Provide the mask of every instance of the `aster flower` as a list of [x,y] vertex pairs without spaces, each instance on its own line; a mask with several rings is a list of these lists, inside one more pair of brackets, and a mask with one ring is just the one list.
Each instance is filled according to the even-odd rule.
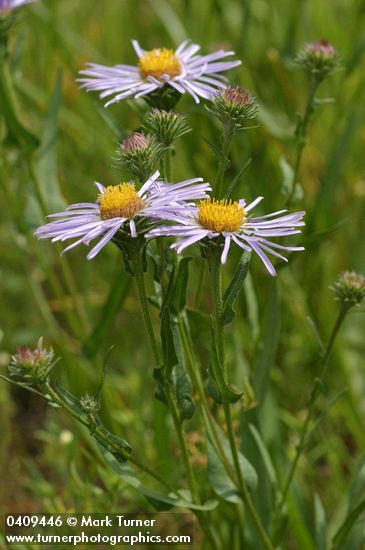
[[291,251],[303,250],[303,247],[292,247],[280,245],[267,239],[273,237],[284,237],[301,232],[297,228],[304,225],[302,219],[304,212],[281,215],[287,211],[283,210],[260,217],[250,217],[249,213],[264,197],[259,197],[246,206],[245,200],[233,201],[224,199],[218,200],[210,198],[200,201],[196,206],[184,211],[179,217],[178,224],[161,226],[151,230],[146,234],[147,238],[166,236],[174,236],[182,239],[170,246],[179,253],[192,244],[209,239],[217,239],[222,245],[221,263],[225,264],[232,241],[245,251],[254,251],[260,258],[271,275],[275,276],[276,272],[266,252],[287,262],[287,259],[278,252],[278,250]]
[[99,183],[96,183],[99,193],[97,202],[72,204],[63,212],[52,214],[47,217],[56,219],[40,227],[34,233],[39,239],[51,238],[53,242],[77,239],[63,251],[65,252],[80,244],[88,245],[94,240],[100,238],[98,242],[87,255],[87,259],[93,259],[105,245],[115,237],[119,230],[123,230],[127,236],[134,238],[143,233],[159,220],[164,219],[175,221],[180,219],[182,209],[189,211],[194,205],[190,201],[205,198],[211,189],[209,183],[201,183],[203,178],[196,178],[173,184],[167,184],[157,179],[160,175],[157,170],[138,191],[133,182],[125,182],[118,185],[105,187]]
[[0,0],[0,16],[4,16],[5,15],[12,10],[22,6],[29,3],[36,1],[37,0]]
[[166,86],[181,94],[189,93],[198,104],[201,98],[208,99],[212,97],[219,88],[226,88],[226,79],[221,73],[241,64],[239,60],[231,61],[221,61],[234,54],[234,52],[221,50],[207,55],[196,55],[201,46],[185,41],[174,51],[166,48],[161,48],[145,51],[135,39],[132,43],[138,58],[138,66],[118,65],[111,67],[95,64],[91,64],[79,73],[87,77],[78,79],[87,91],[99,91],[101,100],[111,96],[115,96],[104,105],[107,106],[126,98],[132,97],[137,98],[146,96]]

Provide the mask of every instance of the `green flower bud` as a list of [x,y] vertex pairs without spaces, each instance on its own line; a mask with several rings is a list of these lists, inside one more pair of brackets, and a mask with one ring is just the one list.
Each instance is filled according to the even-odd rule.
[[295,60],[297,64],[301,66],[320,81],[322,80],[334,72],[338,68],[340,56],[338,52],[334,46],[325,40],[321,40],[316,42],[305,44],[303,48],[298,53]]
[[249,92],[240,86],[234,87],[228,86],[227,88],[214,96],[207,108],[207,110],[217,117],[225,125],[230,124],[233,128],[241,130],[245,128],[246,121],[256,117],[258,112],[258,106],[255,97]]
[[188,125],[184,115],[170,111],[156,109],[152,109],[143,125],[144,129],[154,135],[159,143],[168,148],[172,143],[174,141],[190,131],[191,129]]
[[332,287],[335,295],[335,299],[341,302],[341,305],[351,307],[360,304],[365,297],[365,278],[364,276],[353,271],[347,271],[342,273]]
[[43,348],[42,337],[38,342],[36,350],[26,347],[18,348],[17,353],[11,357],[11,361],[8,367],[9,373],[11,377],[18,377],[26,381],[34,383],[44,383],[48,377],[51,370],[58,361],[54,356],[54,352],[52,348]]
[[115,166],[127,169],[133,175],[138,177],[141,181],[145,181],[155,170],[164,150],[163,146],[159,143],[154,136],[150,136],[140,132],[134,132],[131,136],[126,139],[118,146],[114,163]]
[[97,413],[100,408],[100,404],[95,400],[95,398],[87,394],[85,396],[81,397],[80,402],[81,406],[86,414],[92,416]]

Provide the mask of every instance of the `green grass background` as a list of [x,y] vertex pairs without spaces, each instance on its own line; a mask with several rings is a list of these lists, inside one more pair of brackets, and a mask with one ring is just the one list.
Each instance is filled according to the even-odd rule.
[[[124,179],[110,164],[118,140],[140,125],[140,109],[127,100],[106,110],[96,96],[79,90],[74,78],[87,61],[109,64],[136,62],[130,39],[137,38],[146,49],[161,46],[174,47],[189,37],[207,52],[221,46],[234,50],[244,65],[230,73],[233,82],[254,91],[261,106],[258,127],[237,136],[232,151],[232,164],[225,178],[227,183],[250,156],[253,160],[234,195],[251,199],[262,193],[266,212],[283,207],[281,158],[293,159],[296,113],[303,111],[307,89],[306,77],[291,63],[296,51],[305,42],[322,38],[330,40],[342,54],[342,70],[322,85],[318,95],[336,100],[318,109],[313,117],[300,175],[307,226],[304,234],[305,252],[298,254],[278,275],[281,320],[277,354],[272,360],[269,395],[262,413],[262,431],[280,479],[294,451],[312,382],[318,369],[318,349],[307,316],[315,320],[324,339],[328,337],[338,309],[329,287],[342,269],[364,270],[365,123],[365,2],[361,0],[200,0],[141,0],[45,0],[22,11],[11,42],[20,109],[25,125],[38,135],[50,132],[44,164],[40,167],[42,189],[50,212],[69,202],[95,200],[94,179],[108,185]],[[63,280],[55,248],[49,243],[34,243],[30,234],[43,218],[35,204],[27,167],[14,146],[0,149],[0,202],[1,294],[0,325],[2,370],[17,346],[35,343],[41,334],[64,358],[56,368],[58,377],[75,395],[95,391],[105,350],[114,343],[103,401],[104,423],[131,442],[140,455],[170,476],[172,483],[181,483],[178,451],[170,421],[160,403],[153,402],[151,378],[152,360],[143,334],[135,289],[122,270],[118,251],[110,246],[91,262],[85,261],[86,250],[79,247],[67,254],[85,319],[81,326],[66,289],[55,295],[50,283],[50,273]],[[1,494],[4,511],[149,510],[148,504],[107,470],[85,433],[61,412],[48,409],[37,397],[0,384],[1,422],[1,466],[6,478]],[[328,373],[326,394],[319,403],[323,417],[299,466],[289,504],[290,527],[285,544],[287,548],[315,549],[313,494],[319,494],[331,524],[339,526],[344,497],[363,460],[365,444],[364,419],[365,412],[364,307],[349,316],[338,340]],[[228,356],[232,377],[240,387],[257,362],[274,284],[257,260],[253,261],[250,291],[239,297],[237,320],[228,328]],[[200,176],[213,181],[218,166],[214,154],[203,138],[219,143],[220,128],[203,108],[187,97],[180,101],[178,110],[186,113],[194,131],[177,143],[173,166],[174,181]],[[202,484],[206,457],[198,422],[189,422],[191,452]],[[62,78],[57,134],[51,124],[45,125],[57,78]],[[209,346],[204,324],[197,324],[201,356],[206,357]],[[208,288],[204,288],[203,308],[209,312]],[[233,271],[237,256],[233,253],[225,275]],[[331,399],[345,389],[338,400],[330,407]],[[230,514],[222,505],[217,515]],[[236,422],[245,422],[236,409]],[[193,303],[194,287],[192,283],[190,307]],[[174,457],[173,465],[163,457]]]

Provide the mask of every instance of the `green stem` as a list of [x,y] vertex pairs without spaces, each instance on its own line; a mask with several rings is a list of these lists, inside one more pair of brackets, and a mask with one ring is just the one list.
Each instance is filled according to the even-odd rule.
[[142,252],[137,252],[132,260],[139,298],[141,311],[145,327],[150,345],[157,368],[160,364],[160,355],[152,324],[150,316],[147,296],[145,287],[144,276],[143,261]]
[[[221,250],[219,246],[211,247],[208,253],[208,261],[210,277],[213,308],[213,331],[220,363],[224,377],[226,373],[225,360],[225,355],[224,328],[222,320],[223,303],[222,296],[221,269],[221,261],[220,263]],[[268,550],[273,550],[273,547],[268,536],[256,511],[245,481],[242,475],[238,451],[233,431],[230,404],[223,396],[223,406],[229,443],[240,494],[243,501],[264,547]]]
[[222,188],[224,180],[224,176],[230,164],[228,157],[230,151],[232,140],[234,133],[234,128],[230,122],[227,122],[224,128],[222,138],[222,143],[221,156],[219,160],[215,186],[215,196],[219,199],[222,195]]
[[315,413],[317,399],[321,392],[321,390],[328,365],[329,360],[335,341],[336,337],[349,309],[349,306],[343,306],[340,311],[333,328],[324,354],[321,360],[321,369],[319,377],[315,381],[314,385],[312,389],[309,401],[308,410],[302,429],[298,445],[297,444],[296,453],[283,489],[281,499],[277,509],[276,517],[279,516],[286,501],[289,490],[301,455],[306,445],[307,433]]
[[[104,441],[111,448],[112,448],[120,454],[127,460],[149,475],[165,487],[170,492],[172,492],[178,496],[161,476],[127,452],[120,448],[114,441],[109,439],[103,430],[97,425],[93,426],[94,432],[98,438]],[[86,427],[90,429],[90,424],[88,420],[74,410],[50,384],[48,381],[45,385],[45,389],[47,390],[47,394],[51,397],[53,402],[57,404],[69,413],[73,418]]]
[[[193,501],[196,505],[200,503],[199,493],[185,440],[183,426],[180,417],[176,400],[175,394],[168,381],[163,386],[164,391],[172,417],[177,435],[182,454],[186,474]],[[155,338],[151,320],[149,310],[144,281],[143,264],[142,253],[135,255],[133,259],[134,273],[136,278],[141,309],[147,334],[155,360],[157,368],[161,365],[160,356]],[[205,516],[203,512],[194,511],[195,514],[213,549],[218,548],[214,537],[211,532]]]
[[296,130],[297,148],[292,184],[289,196],[287,200],[287,206],[290,207],[295,197],[296,186],[304,149],[306,142],[306,137],[308,124],[313,111],[315,96],[320,81],[312,75],[311,77],[307,102],[303,118],[299,119]]
[[193,343],[189,337],[187,326],[188,320],[180,314],[178,318],[179,331],[185,355],[189,369],[189,373],[198,392],[203,410],[204,417],[209,428],[209,434],[216,449],[223,463],[228,474],[234,482],[235,480],[235,473],[227,458],[221,442],[218,435],[214,421],[211,414],[198,365],[193,353]]

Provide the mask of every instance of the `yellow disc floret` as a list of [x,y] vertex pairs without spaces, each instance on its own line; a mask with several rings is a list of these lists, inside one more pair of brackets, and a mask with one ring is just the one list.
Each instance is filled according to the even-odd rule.
[[164,48],[160,49],[154,49],[145,53],[144,55],[140,57],[138,66],[139,66],[140,73],[143,78],[147,78],[148,76],[152,76],[159,80],[164,75],[168,75],[171,79],[181,73],[181,62],[173,50]]
[[136,191],[134,183],[122,183],[116,186],[108,186],[103,192],[99,194],[98,199],[100,206],[100,214],[102,219],[104,220],[118,217],[131,218],[138,212],[144,208],[145,204]]
[[240,229],[244,221],[245,217],[244,208],[236,201],[229,200],[225,199],[221,200],[212,199],[209,199],[198,202],[198,222],[205,228],[215,232],[234,232]]

